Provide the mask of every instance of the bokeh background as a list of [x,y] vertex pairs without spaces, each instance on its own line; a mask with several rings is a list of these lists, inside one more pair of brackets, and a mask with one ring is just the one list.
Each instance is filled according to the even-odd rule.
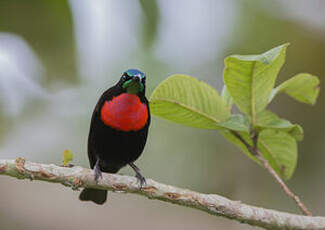
[[[320,77],[323,87],[325,72],[325,1],[304,1],[258,0],[242,1],[156,0],[124,1],[102,0],[91,1],[83,0],[28,0],[0,0],[0,159],[12,159],[20,156],[32,161],[61,164],[62,151],[69,148],[75,155],[74,164],[88,167],[86,143],[92,110],[101,93],[117,81],[126,68],[139,68],[147,74],[147,96],[166,77],[175,73],[185,73],[196,77],[214,86],[220,92],[222,88],[223,59],[230,54],[253,54],[260,53],[286,42],[290,42],[286,63],[280,73],[277,84],[299,72],[308,72]],[[41,182],[20,181],[14,178],[0,176],[0,215],[1,229],[21,230],[36,229],[54,230],[59,229],[200,229],[255,229],[249,226],[194,210],[127,194],[109,193],[109,202],[102,206],[78,201],[78,193],[60,185]],[[184,127],[154,117],[145,151],[137,163],[145,176],[158,181],[206,193],[215,193],[253,205],[299,213],[295,203],[287,197],[269,174],[229,143],[217,132]],[[305,132],[305,140],[299,143],[299,158],[296,172],[288,184],[302,199],[315,215],[325,215],[325,166],[324,118],[325,95],[321,92],[318,102],[314,107],[296,102],[281,94],[271,103],[271,108],[283,117],[303,125]],[[125,168],[120,173],[134,175],[130,169]]]

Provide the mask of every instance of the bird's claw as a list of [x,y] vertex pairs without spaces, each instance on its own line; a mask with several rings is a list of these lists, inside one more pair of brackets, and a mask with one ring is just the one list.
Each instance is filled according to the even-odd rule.
[[146,179],[138,172],[136,172],[136,176],[137,180],[140,184],[140,191],[142,189],[143,185],[146,185]]
[[102,178],[102,173],[100,169],[99,163],[100,159],[98,157],[97,160],[93,170],[94,172],[94,178],[97,184],[99,178],[103,179]]
[[103,179],[102,178],[102,173],[100,169],[96,167],[94,170],[94,174],[95,178],[94,178],[97,184],[99,178]]
[[138,181],[140,184],[140,190],[142,189],[143,185],[146,185],[146,179],[141,175],[140,170],[134,163],[129,163],[129,164],[135,172],[136,173],[136,177]]

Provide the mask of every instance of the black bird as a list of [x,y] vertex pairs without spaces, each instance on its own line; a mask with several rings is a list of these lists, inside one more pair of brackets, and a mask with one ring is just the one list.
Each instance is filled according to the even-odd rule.
[[[145,182],[145,178],[140,174],[140,170],[134,163],[142,153],[146,143],[149,125],[151,120],[148,101],[145,95],[145,84],[146,78],[145,74],[138,70],[134,69],[128,69],[121,77],[118,83],[104,92],[97,103],[92,116],[88,141],[88,155],[90,163],[90,167],[94,170],[94,174],[96,182],[101,176],[101,172],[116,173],[123,167],[127,165],[131,166],[136,173],[136,176],[140,183],[140,189]],[[86,188],[80,194],[79,199],[83,201],[92,201],[98,204],[103,204],[107,198],[107,191]]]

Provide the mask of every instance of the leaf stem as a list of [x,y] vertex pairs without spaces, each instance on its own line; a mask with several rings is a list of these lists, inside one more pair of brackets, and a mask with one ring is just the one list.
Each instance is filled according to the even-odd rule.
[[250,145],[239,133],[235,131],[231,131],[233,135],[245,145],[249,152],[257,158],[269,172],[280,185],[281,187],[288,196],[294,200],[300,209],[304,214],[308,216],[312,216],[312,214],[307,208],[301,201],[299,197],[293,193],[281,178],[270,165],[266,159],[263,156],[257,147],[258,135],[259,134],[254,131],[252,131],[252,133],[251,138],[253,142],[253,146]]

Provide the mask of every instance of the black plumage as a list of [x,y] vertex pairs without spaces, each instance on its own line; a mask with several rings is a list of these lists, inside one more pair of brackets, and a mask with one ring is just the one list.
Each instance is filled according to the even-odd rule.
[[[122,76],[118,83],[103,93],[94,109],[91,121],[88,142],[88,155],[90,163],[90,167],[94,170],[96,181],[101,177],[101,172],[116,173],[123,167],[129,164],[135,171],[136,175],[140,182],[140,186],[145,183],[145,179],[140,173],[139,169],[133,164],[142,153],[146,143],[150,121],[149,103],[145,95],[145,75],[141,72],[137,70],[127,70]],[[109,126],[102,121],[100,112],[105,102],[108,102],[120,95],[129,91],[131,91],[126,82],[131,82],[143,86],[135,88],[137,92],[131,92],[138,96],[141,102],[146,106],[148,114],[148,118],[145,124],[141,129],[137,130],[123,131]],[[90,200],[98,204],[103,204],[106,200],[107,194],[107,190],[84,189],[79,198],[84,201]]]

